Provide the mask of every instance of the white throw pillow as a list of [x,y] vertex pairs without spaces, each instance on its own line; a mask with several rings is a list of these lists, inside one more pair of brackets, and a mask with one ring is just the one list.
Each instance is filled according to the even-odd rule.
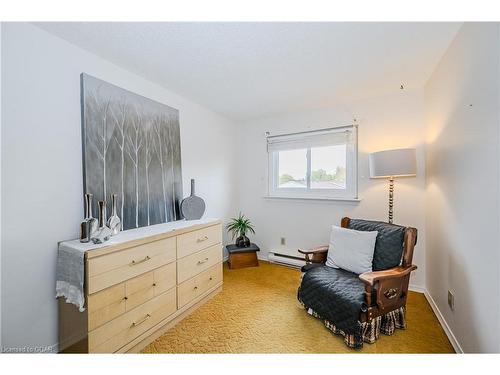
[[334,225],[332,227],[326,265],[335,268],[340,268],[358,274],[372,271],[372,264],[376,239],[378,231],[360,231],[343,228]]

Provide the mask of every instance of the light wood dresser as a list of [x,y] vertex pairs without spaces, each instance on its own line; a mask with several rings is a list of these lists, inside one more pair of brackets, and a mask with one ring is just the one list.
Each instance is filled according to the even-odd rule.
[[59,348],[61,352],[84,352],[93,353],[138,352],[221,290],[223,281],[222,260],[222,230],[220,221],[214,220],[181,227],[171,230],[100,247],[86,251],[84,256],[85,272],[85,311],[80,313],[75,305],[66,303],[63,298],[59,298]]

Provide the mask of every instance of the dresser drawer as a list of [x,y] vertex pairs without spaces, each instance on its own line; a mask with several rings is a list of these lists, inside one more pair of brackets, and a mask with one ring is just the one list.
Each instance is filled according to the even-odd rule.
[[223,281],[222,263],[218,263],[194,277],[184,282],[178,286],[178,309],[184,306],[188,303]]
[[88,300],[89,330],[92,330],[149,300],[163,293],[176,285],[176,263],[174,262],[158,268],[153,271],[146,273],[90,295]]
[[88,329],[92,330],[113,319],[122,314],[126,311],[125,285],[122,283],[89,296],[87,305],[88,313]]
[[126,298],[126,310],[129,311],[141,304],[153,298],[154,296],[154,275],[153,271],[136,277],[125,282]]
[[93,353],[111,353],[116,351],[129,342],[163,320],[176,311],[176,290],[173,288],[160,295],[89,333],[89,351]]
[[188,233],[177,236],[177,258],[182,258],[206,248],[222,242],[222,233],[221,224],[216,225],[205,228]]
[[177,282],[180,283],[196,275],[214,265],[222,261],[222,249],[220,244],[218,244],[198,252],[187,257],[181,259],[177,261]]
[[156,296],[162,293],[171,288],[176,286],[176,263],[174,262],[167,265],[161,267],[154,270],[154,295]]
[[88,293],[91,294],[108,287],[152,270],[161,266],[175,261],[176,257],[176,242],[175,238],[168,238],[125,250],[94,258],[88,260],[87,264],[88,270]]

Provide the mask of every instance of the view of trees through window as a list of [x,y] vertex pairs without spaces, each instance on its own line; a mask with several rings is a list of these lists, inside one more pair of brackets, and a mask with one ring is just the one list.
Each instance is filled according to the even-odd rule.
[[279,188],[307,188],[306,175],[307,177],[307,149],[299,149],[297,150],[288,150],[279,152],[279,165],[278,169],[279,177]]
[[[315,147],[310,149],[311,167],[310,174],[310,189],[346,189],[346,144],[322,147]],[[307,157],[308,149],[300,149],[298,150],[288,150],[279,152],[279,163],[278,168],[279,184],[279,188],[307,188],[308,162]]]
[[322,147],[311,148],[311,189],[346,189],[346,144],[342,145],[338,145]]

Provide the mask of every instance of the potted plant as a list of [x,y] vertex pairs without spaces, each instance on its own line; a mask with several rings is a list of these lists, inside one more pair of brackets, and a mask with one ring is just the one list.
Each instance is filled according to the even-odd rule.
[[253,225],[249,219],[247,218],[240,212],[238,218],[231,218],[229,222],[226,227],[228,233],[231,232],[233,240],[237,236],[235,243],[237,247],[250,247],[250,240],[246,237],[246,233],[249,232],[255,234],[255,229],[254,231]]

